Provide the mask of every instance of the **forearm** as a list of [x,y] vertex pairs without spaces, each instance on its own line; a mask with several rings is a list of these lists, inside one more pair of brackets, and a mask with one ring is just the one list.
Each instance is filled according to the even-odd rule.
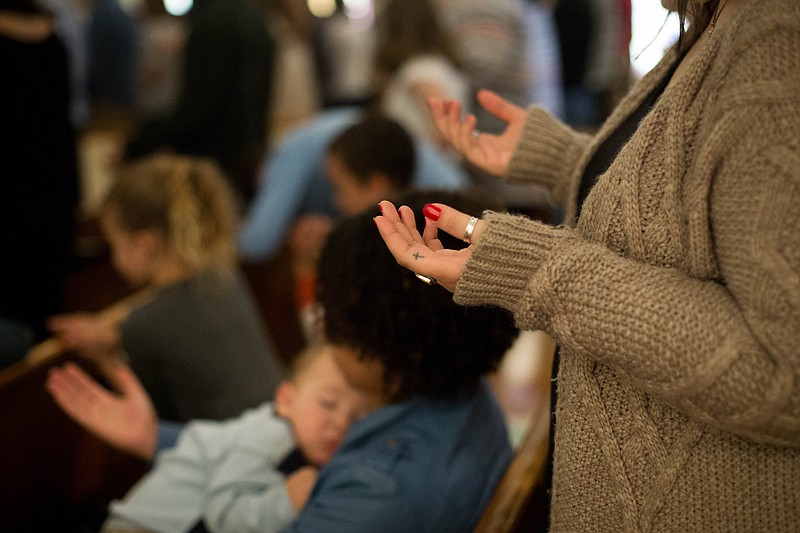
[[[623,257],[603,245],[585,241],[576,230],[552,227],[520,217],[487,213],[485,231],[456,289],[455,300],[466,305],[495,304],[511,310],[522,329],[543,330],[555,338],[565,353],[576,353],[618,369],[644,391],[655,395],[694,418],[753,439],[780,444],[800,445],[800,425],[791,412],[799,394],[793,384],[795,354],[771,351],[762,344],[753,322],[725,286],[717,281],[695,279],[675,269],[663,268]],[[517,243],[509,253],[509,242]]]
[[203,513],[204,520],[211,530],[219,532],[266,532],[277,531],[293,520],[296,513],[285,484],[286,477],[276,468],[295,447],[288,424],[273,415],[271,404],[264,404],[259,408],[247,411],[229,426],[223,453],[208,463],[208,475],[204,494]]

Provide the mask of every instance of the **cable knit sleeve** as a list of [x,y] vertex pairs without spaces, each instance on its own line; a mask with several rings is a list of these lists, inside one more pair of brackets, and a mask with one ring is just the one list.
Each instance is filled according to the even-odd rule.
[[583,133],[579,133],[538,107],[532,106],[529,110],[522,136],[510,163],[509,173],[505,178],[512,182],[531,182],[539,184],[547,188],[559,204],[566,205],[577,190],[577,184],[580,179],[579,164],[582,160],[593,137]]
[[[630,246],[648,227],[627,224],[621,237],[604,217],[595,217],[595,235],[606,235],[615,245],[588,239],[582,229],[556,228],[518,216],[484,213],[485,231],[456,289],[455,300],[465,305],[492,304],[512,310],[520,328],[545,330],[560,343],[563,358],[575,353],[615,369],[619,376],[697,420],[755,441],[800,447],[800,121],[797,74],[769,81],[762,71],[758,82],[737,84],[736,90],[720,99],[722,107],[705,141],[699,145],[699,160],[707,165],[688,171],[707,175],[707,181],[689,178],[681,192],[687,198],[674,217],[710,226],[707,249],[703,254],[691,249],[691,234],[677,238],[676,250],[687,245],[694,260],[716,265],[716,275],[703,277],[694,273],[695,264],[663,265],[648,252],[659,243],[649,242],[638,251]],[[620,197],[621,220],[628,221],[648,206],[626,204],[628,191],[606,189],[601,193]],[[797,53],[785,70],[797,73]]]

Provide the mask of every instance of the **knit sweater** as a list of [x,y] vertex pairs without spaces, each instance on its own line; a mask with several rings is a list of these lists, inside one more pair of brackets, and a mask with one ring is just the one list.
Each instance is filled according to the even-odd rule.
[[[800,5],[793,0],[753,0],[726,29],[714,32],[686,72],[668,87],[588,195],[577,224],[557,228],[515,215],[487,212],[485,230],[457,286],[454,300],[465,305],[492,304],[512,310],[520,328],[547,331],[560,344],[551,517],[551,531],[714,532],[800,531]],[[672,49],[655,69],[640,80],[594,137],[578,134],[534,107],[530,110],[522,138],[511,162],[508,179],[545,184],[574,219],[576,194],[583,169],[600,143],[630,114],[669,71],[679,54]]]

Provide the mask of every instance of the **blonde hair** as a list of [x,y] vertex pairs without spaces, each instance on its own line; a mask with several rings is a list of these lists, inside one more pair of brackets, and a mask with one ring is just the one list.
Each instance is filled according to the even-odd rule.
[[159,154],[140,159],[120,169],[103,204],[103,210],[113,210],[123,230],[131,232],[153,229],[163,234],[171,251],[188,267],[197,272],[209,270],[220,272],[229,271],[236,261],[235,230],[237,226],[237,210],[233,192],[219,168],[211,160],[173,155]]

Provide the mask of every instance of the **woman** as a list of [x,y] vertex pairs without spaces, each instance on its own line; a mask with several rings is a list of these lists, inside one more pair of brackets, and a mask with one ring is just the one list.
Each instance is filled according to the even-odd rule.
[[[423,209],[428,221],[422,236],[412,229],[413,212],[382,201],[383,216],[375,221],[398,262],[454,291],[455,301],[463,305],[494,304],[511,310],[521,328],[547,331],[560,344],[550,525],[552,531],[787,531],[800,529],[800,434],[798,378],[800,374],[800,201],[797,188],[800,127],[800,6],[788,0],[679,2],[680,15],[694,19],[686,35],[630,92],[594,137],[578,134],[535,107],[526,112],[484,91],[480,102],[509,126],[498,136],[476,133],[472,116],[461,121],[457,102],[430,102],[439,129],[467,159],[489,171],[513,179],[544,183],[563,204],[574,227],[553,227],[519,217],[487,212],[479,221],[439,203]],[[437,228],[471,242],[464,251],[446,250],[435,240]]]
[[224,419],[269,399],[284,373],[265,331],[250,290],[236,263],[235,241],[236,211],[232,191],[216,164],[208,160],[158,153],[121,168],[101,208],[100,225],[110,245],[113,264],[124,278],[148,296],[132,301],[113,316],[80,313],[52,317],[48,324],[67,348],[105,362],[122,351],[152,399],[160,418],[181,423],[194,418]]

